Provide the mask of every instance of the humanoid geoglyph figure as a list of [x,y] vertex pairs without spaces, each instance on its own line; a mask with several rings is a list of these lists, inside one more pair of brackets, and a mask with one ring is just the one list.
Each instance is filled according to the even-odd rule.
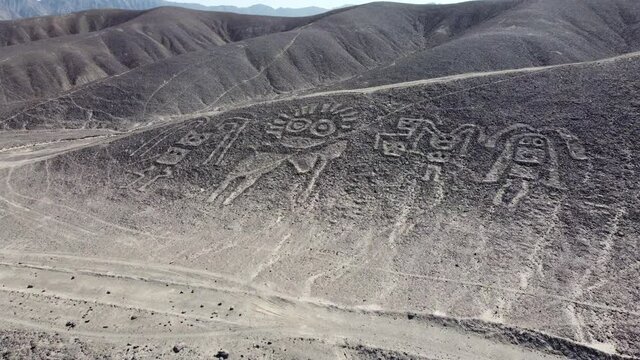
[[563,142],[571,157],[575,160],[587,160],[584,149],[579,143],[578,139],[565,129],[549,127],[535,129],[527,125],[516,124],[490,137],[485,144],[488,148],[495,148],[499,140],[506,138],[502,152],[482,181],[488,183],[503,183],[494,199],[494,205],[504,205],[510,208],[515,208],[518,204],[531,190],[533,184],[537,183],[549,188],[562,189],[562,185],[559,173],[559,165],[558,154],[554,140],[558,139]]
[[304,106],[290,114],[281,114],[269,123],[266,133],[273,137],[277,143],[283,147],[285,151],[257,152],[239,162],[210,196],[208,202],[214,202],[231,187],[231,191],[222,201],[222,205],[229,205],[240,195],[264,175],[273,171],[284,163],[290,163],[298,174],[310,174],[304,189],[297,197],[298,204],[306,201],[313,190],[319,176],[331,160],[340,157],[346,149],[347,141],[343,139],[345,134],[351,131],[356,120],[357,113],[354,109],[337,104],[317,104],[309,106]]
[[411,154],[423,157],[428,162],[423,179],[439,182],[442,174],[444,165],[466,155],[472,142],[482,140],[482,133],[477,125],[471,124],[464,124],[447,133],[439,129],[433,121],[425,119],[400,118],[396,127],[396,132],[390,133],[379,133],[376,137],[375,148],[381,149],[384,155],[394,157],[407,156]]

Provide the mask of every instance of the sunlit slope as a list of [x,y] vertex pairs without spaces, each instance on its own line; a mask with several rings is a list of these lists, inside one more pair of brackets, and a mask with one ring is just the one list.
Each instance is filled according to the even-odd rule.
[[[137,11],[98,10],[57,17],[47,17],[4,22],[0,22],[0,44],[5,45],[0,52],[0,73],[2,77],[2,86],[0,92],[0,111],[41,99],[55,97],[103,79],[115,79],[131,70],[182,54],[215,47],[270,33],[285,31],[307,23],[312,19],[299,18],[273,18],[209,12],[201,12],[176,8],[160,8],[143,12]],[[137,81],[144,83],[148,81],[144,77]]]
[[[344,9],[315,18],[287,19],[285,27],[282,19],[253,18],[246,23],[265,21],[273,27],[268,31],[239,37],[234,41],[218,46],[217,29],[205,46],[196,40],[198,36],[182,30],[173,45],[161,45],[165,22],[152,32],[153,42],[144,32],[133,42],[126,39],[137,34],[129,29],[116,36],[113,44],[123,55],[140,54],[140,59],[133,59],[133,66],[117,56],[113,71],[106,71],[85,57],[86,50],[79,51],[83,72],[72,66],[59,66],[60,57],[45,60],[57,69],[69,69],[55,76],[58,82],[34,81],[29,77],[14,75],[24,73],[18,49],[16,58],[6,59],[4,84],[6,105],[2,115],[4,128],[75,127],[97,127],[126,128],[165,119],[169,116],[208,112],[246,102],[312,92],[320,87],[349,88],[477,71],[497,70],[584,61],[613,56],[637,49],[638,5],[632,1],[523,0],[475,2],[444,6],[377,3]],[[184,18],[186,29],[206,27],[208,21],[198,20],[193,28],[188,21],[201,15],[195,12]],[[49,65],[39,64],[43,70],[31,74],[50,74]],[[29,101],[39,93],[56,95]],[[197,45],[180,47],[184,38]],[[164,9],[167,16],[178,9]],[[208,48],[196,52],[199,45]],[[244,18],[237,18],[239,28]],[[37,44],[45,46],[48,40]]]
[[[50,149],[52,157],[44,161],[48,147],[14,152],[4,163],[0,209],[1,247],[16,252],[57,253],[204,269],[257,292],[373,310],[433,314],[453,319],[470,318],[503,326],[531,329],[609,353],[639,356],[637,263],[640,259],[637,166],[638,162],[638,85],[628,75],[640,72],[640,62],[636,55],[594,63],[446,80],[375,92],[326,95],[252,106],[214,116],[199,117],[137,133],[91,139],[97,144],[80,150],[61,143]],[[603,358],[602,354],[577,353],[576,358]]]

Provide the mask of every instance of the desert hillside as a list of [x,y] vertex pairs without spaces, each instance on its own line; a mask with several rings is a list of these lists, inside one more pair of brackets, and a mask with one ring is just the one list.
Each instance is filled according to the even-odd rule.
[[[600,0],[510,0],[474,2],[443,6],[378,3],[338,10],[311,18],[281,19],[226,15],[177,9],[160,9],[133,16],[120,12],[101,15],[112,17],[114,26],[86,26],[91,14],[78,14],[64,24],[67,29],[47,36],[54,37],[6,47],[0,59],[0,73],[4,74],[2,92],[6,110],[1,112],[3,128],[11,129],[88,127],[129,128],[185,114],[210,112],[257,100],[276,99],[319,88],[351,88],[473,72],[520,68],[595,60],[638,50],[637,34],[640,6],[636,1],[616,0],[606,3]],[[30,20],[17,22],[28,29]],[[17,39],[16,35],[8,34],[4,38]],[[9,26],[9,33],[17,31]]]
[[49,15],[64,15],[76,12],[95,9],[101,10],[106,9],[145,10],[161,7],[171,6],[199,10],[226,12],[253,15],[299,17],[316,15],[327,11],[327,9],[316,7],[273,8],[262,4],[257,4],[246,7],[240,7],[229,5],[207,6],[196,3],[175,2],[162,0],[0,0],[0,20],[11,20]]
[[[633,0],[521,0],[472,2],[453,5],[366,4],[306,18],[258,17],[167,8],[137,12],[109,10],[0,23],[2,91],[0,145],[0,300],[0,348],[14,358],[70,357],[74,358],[475,359],[640,359],[640,183],[638,179],[640,140],[640,48],[640,6]],[[82,65],[64,60],[66,51],[84,56]],[[96,71],[97,58],[109,65]]]

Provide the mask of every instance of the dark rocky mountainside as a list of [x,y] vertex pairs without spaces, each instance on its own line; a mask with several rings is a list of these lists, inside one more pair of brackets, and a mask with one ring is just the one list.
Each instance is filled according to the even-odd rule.
[[[342,84],[345,88],[377,85],[440,76],[446,73],[441,69],[448,67],[460,73],[548,65],[597,59],[640,50],[640,2],[635,0],[564,0],[558,1],[538,0],[527,1],[485,21],[471,32],[458,36],[433,48],[421,50],[399,59],[389,66],[362,74]],[[438,28],[442,32],[461,33],[459,27],[464,24],[443,24]],[[473,7],[468,7],[461,11],[472,12]]]
[[[157,320],[175,306],[200,329],[217,330],[224,336],[205,335],[226,346],[231,338],[249,343],[234,344],[231,351],[255,359],[253,329],[277,328],[279,344],[300,336],[301,323],[306,337],[324,339],[336,336],[410,354],[406,358],[539,359],[532,354],[491,353],[484,343],[473,348],[476,335],[545,352],[545,359],[637,359],[640,355],[640,289],[638,282],[640,255],[640,186],[637,180],[640,128],[640,84],[631,74],[640,74],[640,54],[583,64],[479,74],[371,89],[353,89],[254,105],[213,115],[188,117],[165,126],[85,140],[95,142],[75,151],[58,142],[49,152],[44,144],[0,158],[15,167],[0,169],[1,247],[8,247],[3,262],[30,267],[6,273],[5,284],[18,277],[67,299],[89,302],[97,314],[105,300],[109,307],[136,304],[138,320],[119,322],[101,317],[86,324],[79,321],[76,331],[103,334],[108,341],[136,338],[194,334]],[[15,317],[29,318],[33,311],[76,309],[76,302],[48,304],[33,293],[12,296],[7,309],[25,309]],[[448,336],[443,343],[464,344],[468,356],[429,356],[441,350],[430,331],[442,322],[455,331],[465,330],[463,340]],[[233,295],[243,316],[224,314],[224,326],[202,320],[220,315],[219,299]],[[57,267],[81,270],[83,287],[69,288],[69,273],[58,274],[59,290],[46,270]],[[290,351],[306,346],[300,341],[275,350],[278,359],[301,358]],[[158,279],[186,269],[199,269],[187,277],[178,273],[166,285]],[[249,287],[247,304],[228,289]],[[42,322],[60,329],[59,317],[43,316]],[[175,289],[186,278],[193,282],[196,294],[190,295],[187,286]],[[111,288],[128,287],[107,299],[103,291]],[[150,268],[133,262],[142,260],[156,264]],[[24,291],[23,282],[6,287]],[[98,277],[100,285],[90,285],[90,276]],[[357,317],[336,322],[331,316]],[[151,273],[128,275],[137,268]],[[214,293],[204,283],[224,289]]]
[[28,100],[58,95],[89,83],[119,76],[136,68],[178,55],[205,49],[212,49],[221,45],[230,44],[272,33],[278,33],[295,29],[314,20],[314,18],[277,18],[198,11],[176,8],[160,8],[146,11],[95,10],[64,17],[48,17],[0,23],[0,63],[2,86],[0,90],[0,103],[8,106]]
[[[334,89],[374,85],[465,73],[586,61],[623,54],[638,49],[638,27],[640,23],[640,3],[632,0],[613,0],[605,3],[599,0],[509,0],[474,2],[443,6],[378,3],[338,10],[310,18],[285,19],[233,16],[167,8],[133,14],[120,12],[75,14],[70,20],[49,19],[58,27],[36,25],[28,19],[5,25],[1,36],[5,44],[24,43],[5,48],[0,56],[0,72],[3,76],[0,94],[2,126],[6,128],[65,127],[128,127],[177,115],[211,111],[242,102],[285,96],[322,87]],[[120,99],[116,107],[112,99]],[[246,32],[238,36],[239,29]]]
[[206,6],[198,4],[180,3],[161,0],[0,0],[0,20],[7,20],[48,15],[61,15],[91,9],[112,9],[145,10],[158,7],[169,6],[175,6],[199,10],[215,11],[267,16],[285,16],[294,17],[315,15],[328,10],[317,7],[295,8],[274,8],[264,5],[255,5],[244,8],[233,6]]

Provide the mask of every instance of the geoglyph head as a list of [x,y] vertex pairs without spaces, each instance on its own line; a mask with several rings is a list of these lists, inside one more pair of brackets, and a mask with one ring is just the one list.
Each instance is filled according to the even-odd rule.
[[547,149],[548,141],[545,136],[538,134],[523,134],[517,141],[514,157],[514,161],[518,163],[535,165],[539,165],[544,163],[547,156]]
[[327,143],[345,133],[353,130],[356,119],[357,111],[353,108],[337,104],[324,103],[326,104],[315,104],[307,106],[303,106],[289,114],[281,114],[270,122],[268,128],[267,132],[277,138],[280,144],[286,147],[298,149],[303,149],[318,146]]

